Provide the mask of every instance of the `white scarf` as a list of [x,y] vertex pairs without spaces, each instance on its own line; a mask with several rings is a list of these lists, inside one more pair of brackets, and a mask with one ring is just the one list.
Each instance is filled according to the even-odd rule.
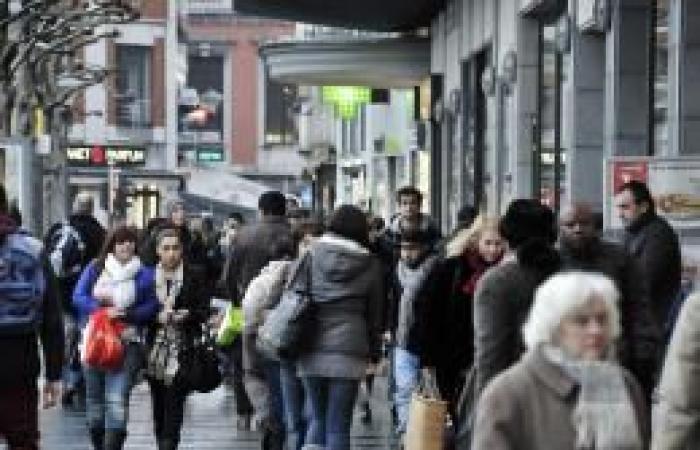
[[559,366],[578,383],[579,391],[572,419],[577,434],[575,450],[642,450],[642,441],[635,411],[622,370],[617,363],[609,361],[592,361],[576,360],[568,357],[561,349],[546,345],[544,352],[547,359]]
[[141,267],[140,259],[136,256],[132,257],[128,263],[122,265],[110,252],[105,261],[104,267],[93,289],[93,295],[96,297],[101,297],[108,293],[111,296],[114,306],[121,309],[126,309],[134,304],[136,300],[136,291],[135,278]]

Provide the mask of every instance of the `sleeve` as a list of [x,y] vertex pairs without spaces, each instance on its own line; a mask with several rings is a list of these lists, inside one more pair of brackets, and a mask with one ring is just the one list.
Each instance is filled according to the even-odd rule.
[[426,283],[424,292],[425,296],[424,319],[421,348],[421,356],[420,360],[423,367],[435,367],[438,363],[436,356],[440,354],[443,319],[445,302],[450,301],[449,292],[451,284],[450,277],[446,276],[450,271],[450,263],[446,259],[437,263]]
[[224,274],[226,288],[229,296],[232,302],[235,306],[240,306],[244,293],[239,291],[238,285],[240,277],[240,261],[242,261],[244,256],[244,252],[238,235],[231,244],[228,256],[225,264],[226,270]]
[[40,333],[40,337],[45,367],[45,377],[47,381],[57,381],[61,379],[64,353],[64,335],[63,320],[58,293],[57,281],[54,276],[53,272],[50,268],[47,260],[43,258],[42,263],[46,286],[43,305],[43,318]]
[[690,297],[683,306],[668,351],[658,392],[658,403],[654,409],[653,417],[652,450],[658,450],[691,448],[693,440],[700,428],[700,296],[696,295]]
[[385,292],[383,271],[380,262],[375,259],[372,269],[373,271],[371,283],[369,287],[368,304],[368,326],[370,357],[371,362],[377,362],[381,357],[381,334],[383,330],[383,314],[385,306]]
[[522,419],[517,416],[518,409],[514,399],[504,387],[504,383],[494,383],[486,389],[477,404],[472,443],[472,448],[476,449],[501,450],[508,450],[518,448],[515,443],[522,438],[516,428]]
[[195,323],[202,323],[206,321],[210,314],[211,296],[211,291],[204,274],[200,271],[192,272],[192,274],[196,279],[193,284],[194,290],[192,300],[188,308],[190,315],[187,320],[188,322]]
[[97,276],[94,263],[90,263],[83,271],[73,291],[73,306],[82,317],[87,317],[93,313],[99,307],[99,303],[92,295],[92,287]]
[[157,298],[154,276],[152,270],[144,270],[142,269],[137,276],[137,281],[138,289],[137,300],[136,304],[127,310],[126,321],[139,326],[144,326],[154,320],[160,308],[160,304]]
[[[650,230],[650,235],[645,239],[642,251],[639,256],[639,268],[646,269],[642,280],[647,290],[651,296],[656,286],[664,286],[668,284],[669,265],[674,264],[678,261],[678,242],[672,230],[663,228]],[[662,304],[671,302],[673,298],[655,298],[651,297],[650,301]],[[665,311],[667,308],[656,308]],[[665,316],[659,320],[665,321]]]
[[474,297],[474,309],[473,313],[474,329],[474,362],[476,381],[476,390],[477,396],[481,393],[491,379],[504,370],[513,362],[510,356],[513,352],[513,348],[519,345],[516,338],[519,330],[513,329],[512,318],[513,312],[509,306],[509,301],[513,301],[512,294],[508,292],[508,283],[501,279],[496,272],[497,268],[485,274],[479,282]]
[[622,363],[633,372],[643,385],[645,392],[651,392],[657,375],[655,367],[658,367],[662,349],[662,337],[660,325],[654,318],[650,303],[649,293],[644,283],[639,282],[642,277],[642,272],[635,260],[627,256],[621,288],[620,312],[623,337],[622,342]]

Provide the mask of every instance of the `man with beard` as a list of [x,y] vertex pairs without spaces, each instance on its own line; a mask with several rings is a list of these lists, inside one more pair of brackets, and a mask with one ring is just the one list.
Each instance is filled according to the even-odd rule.
[[639,266],[621,245],[601,239],[596,230],[596,215],[591,206],[585,203],[577,203],[562,208],[559,224],[559,247],[563,270],[581,270],[603,273],[614,281],[620,293],[619,305],[622,334],[619,351],[620,362],[635,375],[642,386],[648,400],[653,389],[661,350],[660,339],[660,330],[653,318],[644,284],[640,282],[641,272]]

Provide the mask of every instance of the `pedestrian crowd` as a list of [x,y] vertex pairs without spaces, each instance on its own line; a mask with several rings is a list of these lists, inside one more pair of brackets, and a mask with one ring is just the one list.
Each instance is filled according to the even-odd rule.
[[[235,428],[257,430],[262,450],[349,450],[355,408],[364,424],[372,421],[370,402],[375,375],[388,372],[388,388],[397,448],[420,449],[688,450],[700,448],[700,294],[683,294],[679,237],[656,211],[653,197],[644,183],[630,180],[615,193],[615,207],[625,229],[620,243],[603,234],[595,207],[582,202],[563,206],[558,215],[537,200],[514,199],[500,218],[464,206],[455,229],[444,238],[434,219],[421,212],[422,193],[409,185],[396,192],[397,214],[387,222],[350,205],[340,205],[323,220],[306,216],[278,191],[268,191],[259,198],[259,219],[246,225],[241,214],[231,214],[218,229],[211,218],[188,218],[183,202],[171,201],[165,218],[153,219],[143,231],[119,222],[106,231],[92,216],[92,197],[78,193],[70,217],[52,226],[41,242],[21,227],[21,214],[10,214],[4,188],[0,189],[0,345],[6,362],[0,374],[0,436],[11,450],[39,449],[38,409],[56,405],[85,411],[86,431],[95,450],[122,450],[129,432],[129,394],[138,383],[147,382],[151,397],[154,433],[158,450],[178,449],[187,397],[194,392],[207,393],[224,384],[233,390],[236,405]],[[439,442],[427,445],[426,416],[416,404],[429,397],[444,412],[438,416]]]

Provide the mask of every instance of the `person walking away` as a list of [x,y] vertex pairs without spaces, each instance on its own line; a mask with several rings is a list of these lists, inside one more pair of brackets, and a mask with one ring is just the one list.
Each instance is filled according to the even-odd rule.
[[38,340],[41,346],[45,380],[42,391],[42,408],[54,407],[60,394],[60,383],[64,349],[64,339],[61,306],[52,272],[42,252],[42,243],[20,230],[9,216],[6,192],[4,186],[0,184],[0,268],[0,289],[3,293],[0,297],[0,347],[2,351],[3,367],[0,371],[0,441],[5,440],[9,450],[39,450],[39,423],[38,425],[40,360]]
[[90,262],[97,257],[105,238],[105,228],[93,217],[94,201],[91,195],[82,192],[76,195],[72,208],[72,214],[67,221],[62,221],[53,225],[46,234],[45,247],[54,275],[57,279],[60,298],[63,306],[66,346],[66,354],[63,372],[63,383],[62,405],[67,406],[79,406],[84,400],[84,383],[78,345],[81,336],[76,312],[72,305],[72,295],[81,273]]
[[690,450],[696,448],[700,438],[700,378],[698,374],[700,370],[700,293],[695,292],[688,297],[681,309],[667,352],[656,397],[658,402],[653,406],[653,417],[652,450]]
[[[311,410],[311,419],[305,442],[305,449],[349,450],[350,446],[350,431],[359,382],[364,377],[369,363],[375,363],[379,360],[384,294],[381,264],[368,249],[368,226],[365,214],[355,206],[342,205],[331,214],[327,232],[313,244],[305,261],[311,264],[310,287],[314,310],[314,324],[313,335],[309,340],[309,347],[296,359],[297,366]],[[306,290],[307,277],[300,276],[293,288]]]
[[474,296],[474,349],[475,393],[477,398],[491,379],[517,361],[524,350],[519,331],[528,314],[536,287],[549,276],[558,270],[560,265],[559,256],[553,247],[556,237],[555,219],[552,210],[533,199],[518,199],[511,202],[499,224],[500,235],[508,242],[508,250],[500,264],[488,270],[477,284]]
[[644,284],[640,282],[642,275],[637,263],[624,249],[621,245],[601,239],[595,227],[595,212],[589,203],[576,203],[564,207],[560,215],[558,248],[560,253],[563,270],[582,270],[602,273],[614,281],[619,292],[619,307],[621,322],[621,336],[618,348],[618,354],[621,365],[631,372],[641,384],[648,405],[651,400],[651,394],[655,385],[655,377],[662,349],[661,334],[650,307]]
[[640,387],[632,375],[620,366],[616,359],[615,340],[620,334],[617,292],[612,281],[603,275],[580,272],[555,274],[537,289],[535,300],[523,329],[523,336],[527,351],[520,361],[495,377],[482,394],[477,407],[473,448],[479,450],[569,450],[573,449],[644,450],[649,446],[649,423],[646,419],[646,407]]
[[494,217],[479,215],[471,226],[456,233],[445,247],[445,258],[440,264],[436,275],[434,300],[430,305],[427,312],[424,352],[422,360],[423,366],[434,371],[442,397],[447,401],[450,413],[456,418],[456,406],[459,394],[464,384],[468,370],[472,367],[474,358],[472,346],[463,344],[474,341],[474,325],[473,318],[474,296],[477,284],[485,273],[501,261],[505,248],[505,242],[499,232],[499,220]]
[[121,335],[124,357],[121,366],[115,370],[111,370],[85,365],[86,400],[88,428],[94,449],[122,450],[127,434],[128,411],[130,393],[140,366],[141,352],[140,345],[145,327],[155,319],[159,306],[155,291],[153,269],[142,266],[136,252],[137,232],[134,228],[120,225],[110,232],[97,259],[90,263],[83,272],[76,286],[73,297],[73,304],[78,313],[80,322],[85,325],[92,315],[105,308],[110,319],[123,323],[125,327]]
[[294,243],[290,241],[275,241],[270,251],[271,261],[262,269],[261,273],[250,282],[242,302],[244,319],[244,327],[242,339],[243,349],[244,385],[255,411],[254,421],[256,428],[262,432],[261,450],[283,449],[285,433],[284,410],[280,382],[280,363],[267,358],[257,350],[256,341],[258,331],[269,311],[278,304],[287,281],[290,267],[295,254]]
[[[304,445],[308,422],[307,418],[309,408],[305,404],[305,395],[302,382],[297,373],[295,361],[281,361],[280,370],[281,391],[284,410],[284,420],[287,432],[285,440],[287,450],[301,450]],[[297,262],[303,257],[312,245],[324,232],[324,227],[320,222],[312,219],[306,219],[296,226],[293,231],[294,242],[296,248]]]
[[[158,263],[153,272],[155,289],[160,306],[156,322],[150,327],[148,340],[150,349],[158,335],[164,339],[173,339],[166,344],[173,346],[180,353],[185,346],[191,346],[193,341],[201,336],[202,328],[208,317],[210,300],[208,283],[204,269],[183,260],[183,250],[178,230],[174,228],[163,228],[158,232],[156,239]],[[156,375],[151,373],[147,378],[150,389],[152,406],[154,431],[159,450],[174,450],[178,448],[183,420],[185,402],[189,393],[188,388],[182,385],[177,376],[173,378],[166,373]],[[167,363],[179,365],[178,357],[174,355],[175,360]]]
[[394,401],[398,418],[397,434],[402,442],[408,418],[410,399],[418,384],[421,365],[421,355],[425,353],[426,312],[430,303],[438,300],[433,294],[435,268],[439,259],[437,254],[430,251],[428,235],[423,231],[417,229],[404,232],[401,237],[400,248],[400,258],[396,273],[397,292],[399,296],[398,309],[393,330],[395,337],[395,345],[393,369],[396,386]]
[[[243,296],[246,292],[249,284],[271,260],[270,250],[274,247],[275,242],[292,240],[291,229],[285,218],[286,210],[286,200],[283,194],[277,191],[269,191],[262,194],[258,201],[258,207],[260,219],[258,222],[242,226],[231,243],[226,264],[225,283],[227,288],[228,296],[232,301],[234,306],[240,306]],[[238,426],[243,429],[248,428],[253,408],[243,386],[242,353],[242,342],[238,340],[233,343],[232,363],[234,367],[233,374],[233,384],[237,414],[239,419]]]
[[615,195],[615,204],[620,218],[625,226],[624,247],[638,264],[642,275],[639,280],[648,294],[651,308],[658,325],[669,336],[672,326],[669,312],[681,288],[681,257],[678,236],[666,220],[657,214],[654,200],[646,184],[638,181],[630,181],[622,186]]

